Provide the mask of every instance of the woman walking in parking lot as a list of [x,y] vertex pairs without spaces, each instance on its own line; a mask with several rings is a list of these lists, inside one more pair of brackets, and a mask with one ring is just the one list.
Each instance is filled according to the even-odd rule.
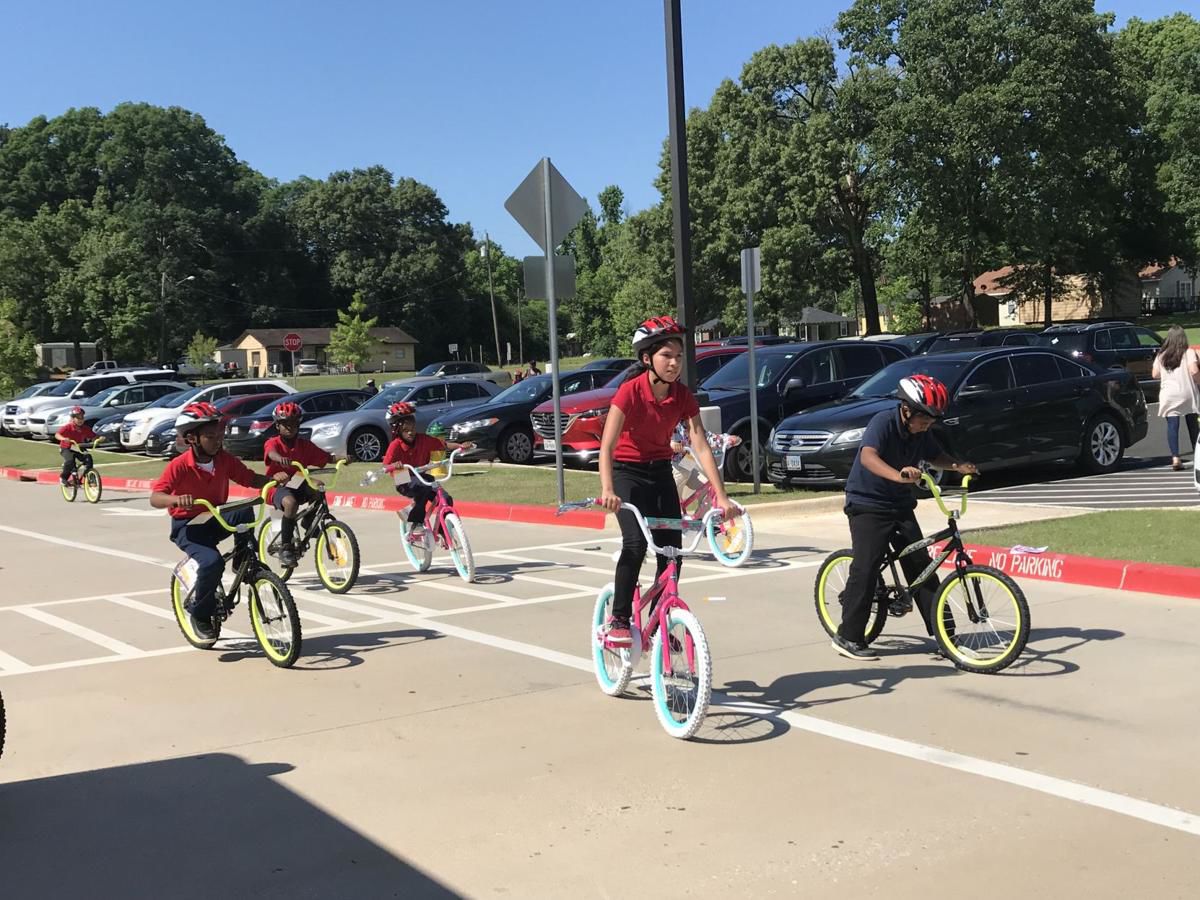
[[1195,446],[1200,429],[1200,401],[1197,396],[1196,380],[1200,373],[1200,357],[1189,347],[1186,333],[1182,326],[1174,325],[1169,329],[1160,351],[1153,364],[1152,377],[1160,380],[1159,406],[1158,415],[1167,419],[1167,434],[1173,470],[1182,469],[1179,442],[1179,421],[1181,417],[1185,419],[1191,447]]

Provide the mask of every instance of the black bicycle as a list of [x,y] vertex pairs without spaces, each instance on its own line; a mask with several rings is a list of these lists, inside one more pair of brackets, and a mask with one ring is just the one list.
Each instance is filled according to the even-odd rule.
[[[71,452],[74,456],[76,467],[64,482],[60,482],[60,489],[66,502],[74,502],[82,485],[86,499],[92,503],[97,503],[101,499],[103,487],[101,477],[94,467],[94,462],[90,453],[83,449],[79,443],[72,440]],[[94,449],[105,438],[99,437],[92,442],[90,449]]]
[[[1029,606],[1019,586],[1005,573],[992,567],[974,564],[963,545],[957,522],[966,512],[969,475],[963,479],[960,510],[949,510],[943,503],[940,490],[927,471],[921,478],[948,520],[948,528],[887,554],[882,562],[865,634],[867,644],[877,639],[889,617],[900,617],[912,610],[915,590],[926,583],[951,556],[955,567],[936,588],[933,611],[936,640],[942,653],[962,670],[989,675],[1005,669],[1019,657],[1027,642],[1030,626]],[[827,634],[834,637],[841,619],[841,595],[845,588],[853,555],[848,548],[831,553],[819,568],[814,591],[817,615]],[[908,583],[899,572],[898,560],[910,554],[921,552],[940,542],[946,542],[916,579]],[[900,541],[899,537],[891,542],[894,548]]]
[[[259,562],[250,540],[235,541],[234,548],[221,558],[236,570],[233,582],[227,591],[219,584],[216,589],[217,611],[212,621],[214,636],[207,639],[196,632],[186,605],[194,589],[197,567],[195,560],[189,557],[180,562],[173,571],[171,582],[172,604],[179,627],[188,643],[200,649],[210,649],[219,638],[222,624],[227,620],[241,600],[241,587],[246,586],[250,616],[255,638],[271,663],[280,667],[292,667],[300,653],[302,640],[301,625],[297,608],[289,589],[280,577]],[[215,507],[201,498],[196,498],[197,505],[206,507],[220,525],[234,534],[250,536],[261,523],[262,513],[251,523],[233,525],[221,514],[260,505],[265,513],[265,500],[269,484],[259,496]]]
[[[320,581],[331,593],[344,594],[353,587],[359,574],[360,558],[358,542],[352,530],[346,524],[335,518],[329,508],[325,486],[319,486],[311,477],[309,470],[299,463],[291,462],[317,496],[298,517],[299,537],[295,547],[297,557],[302,557],[308,550],[311,542],[316,541],[316,569]],[[258,560],[286,582],[294,571],[294,567],[284,565],[277,556],[282,544],[281,523],[273,517],[268,516],[257,531]],[[339,461],[335,469],[338,475],[346,462]]]

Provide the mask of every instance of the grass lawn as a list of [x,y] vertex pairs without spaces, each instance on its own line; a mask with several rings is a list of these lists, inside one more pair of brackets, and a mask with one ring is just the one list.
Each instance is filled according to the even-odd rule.
[[[59,468],[62,463],[57,442],[34,441],[22,439],[3,437],[0,441],[0,467],[25,468]],[[97,450],[92,454],[98,468],[102,463],[125,461],[128,457],[120,453],[110,453]]]
[[1200,312],[1145,317],[1137,319],[1136,323],[1152,329],[1164,335],[1167,329],[1172,325],[1181,325],[1187,333],[1189,344],[1195,345],[1200,344]]
[[1198,513],[1192,510],[1132,510],[1097,512],[1078,516],[965,532],[967,542],[1004,547],[1020,544],[1037,547],[1047,546],[1049,552],[1083,555],[1104,558],[1195,567],[1200,565],[1195,534]]

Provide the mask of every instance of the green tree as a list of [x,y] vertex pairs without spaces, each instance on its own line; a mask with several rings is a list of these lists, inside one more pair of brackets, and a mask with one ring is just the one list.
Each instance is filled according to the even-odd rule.
[[357,373],[363,364],[371,358],[376,344],[369,332],[378,322],[377,317],[365,318],[366,304],[361,294],[356,292],[348,310],[337,310],[338,323],[331,331],[328,355],[335,362],[346,365],[352,365]]
[[36,358],[33,338],[18,324],[16,303],[8,298],[0,299],[0,397],[9,397],[21,387],[31,381],[34,375]]
[[187,348],[186,353],[188,361],[194,365],[203,368],[211,366],[215,360],[215,354],[219,343],[217,339],[206,335],[198,329],[194,334]]

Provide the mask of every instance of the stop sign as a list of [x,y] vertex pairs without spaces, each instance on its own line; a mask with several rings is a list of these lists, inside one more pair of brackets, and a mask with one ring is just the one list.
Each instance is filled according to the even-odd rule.
[[286,351],[294,353],[300,351],[303,345],[301,336],[295,333],[288,333],[283,340],[283,346]]

